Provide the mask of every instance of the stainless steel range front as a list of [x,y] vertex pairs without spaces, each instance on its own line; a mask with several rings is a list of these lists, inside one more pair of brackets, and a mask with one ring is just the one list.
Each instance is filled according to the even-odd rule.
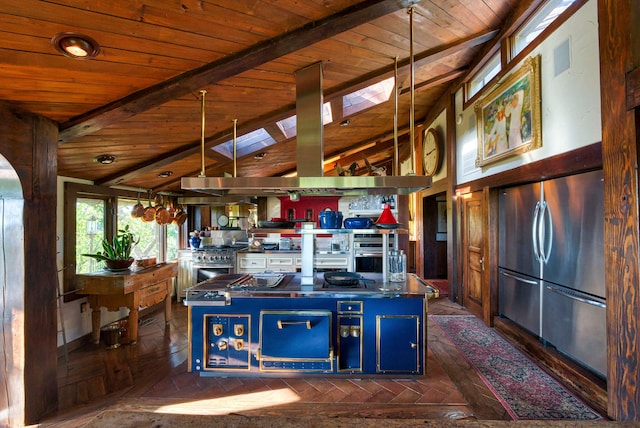
[[219,275],[233,273],[235,268],[236,249],[231,247],[206,247],[192,251],[192,286],[201,282]]

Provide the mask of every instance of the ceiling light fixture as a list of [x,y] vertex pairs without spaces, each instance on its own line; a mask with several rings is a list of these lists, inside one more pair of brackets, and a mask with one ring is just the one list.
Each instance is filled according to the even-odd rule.
[[163,171],[158,174],[158,177],[163,178],[167,178],[173,175],[173,172],[171,171]]
[[114,163],[117,158],[115,155],[103,154],[105,155],[100,155],[94,158],[94,162],[96,162],[102,164],[110,164]]
[[350,124],[350,120],[348,119],[346,119],[341,122],[340,121],[340,126],[345,127],[349,125]]
[[266,156],[266,152],[259,152],[261,153],[257,153],[254,157],[255,160],[261,160]]
[[64,55],[70,58],[77,59],[94,59],[100,52],[100,45],[94,40],[88,36],[72,32],[64,32],[55,35],[52,39],[52,43],[55,48]]

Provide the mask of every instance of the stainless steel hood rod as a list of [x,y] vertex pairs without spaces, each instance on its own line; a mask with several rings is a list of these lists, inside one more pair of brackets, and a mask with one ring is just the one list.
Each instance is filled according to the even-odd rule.
[[399,101],[398,78],[398,56],[396,56],[394,66],[394,130],[393,134],[394,142],[394,159],[392,175],[400,175],[399,160],[398,133],[398,107]]
[[205,164],[205,98],[206,90],[200,90],[201,98],[201,171],[199,177],[206,177]]
[[237,119],[234,119],[233,122],[233,177],[237,177]]
[[408,8],[408,12],[410,19],[410,169],[409,174],[415,174],[414,147],[415,142],[414,138],[415,92],[415,83],[414,60],[414,34],[413,21],[414,7],[412,6]]

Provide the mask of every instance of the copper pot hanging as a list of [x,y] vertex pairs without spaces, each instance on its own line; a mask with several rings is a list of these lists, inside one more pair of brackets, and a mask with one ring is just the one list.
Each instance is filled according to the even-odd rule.
[[132,209],[132,210],[131,214],[132,218],[139,218],[143,216],[145,207],[141,203],[140,196],[140,192],[138,192],[137,197],[137,202]]
[[149,206],[145,208],[143,214],[141,218],[144,222],[150,222],[154,220],[155,219],[156,211],[154,207],[152,205],[151,195],[151,191],[149,191],[148,199],[149,201]]
[[163,225],[164,223],[165,216],[166,212],[166,208],[164,207],[163,202],[162,196],[158,195],[156,195],[155,202],[156,200],[155,213],[155,217],[156,221],[159,225]]
[[188,217],[187,213],[183,211],[182,207],[179,206],[176,212],[176,214],[173,221],[178,226],[182,226],[187,219]]
[[156,219],[157,223],[161,225],[165,225],[170,223],[172,219],[172,215],[166,207],[165,208],[164,202],[164,198],[161,197],[161,204],[159,208],[157,206],[156,213]]

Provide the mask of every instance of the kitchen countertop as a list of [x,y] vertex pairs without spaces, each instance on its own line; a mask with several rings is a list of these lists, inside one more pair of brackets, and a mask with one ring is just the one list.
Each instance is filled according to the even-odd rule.
[[310,285],[302,285],[300,279],[300,273],[274,273],[269,275],[282,275],[282,280],[277,286],[257,287],[237,287],[228,285],[243,277],[260,276],[261,274],[246,275],[238,274],[221,275],[202,282],[195,286],[187,289],[187,296],[184,302],[186,306],[195,305],[220,305],[231,304],[232,298],[270,298],[279,297],[302,298],[433,298],[438,297],[438,290],[428,285],[415,274],[408,274],[405,282],[391,282],[383,283],[381,273],[364,273],[360,274],[366,283],[366,287],[361,288],[334,286],[327,288],[323,287],[323,273],[317,273],[314,284]]
[[[271,249],[269,250],[245,250],[237,251],[237,254],[296,254],[301,255],[301,249],[282,250],[276,249]],[[316,250],[315,253],[317,255],[325,255],[329,254],[344,255],[349,255],[352,253],[349,251],[325,250]]]

